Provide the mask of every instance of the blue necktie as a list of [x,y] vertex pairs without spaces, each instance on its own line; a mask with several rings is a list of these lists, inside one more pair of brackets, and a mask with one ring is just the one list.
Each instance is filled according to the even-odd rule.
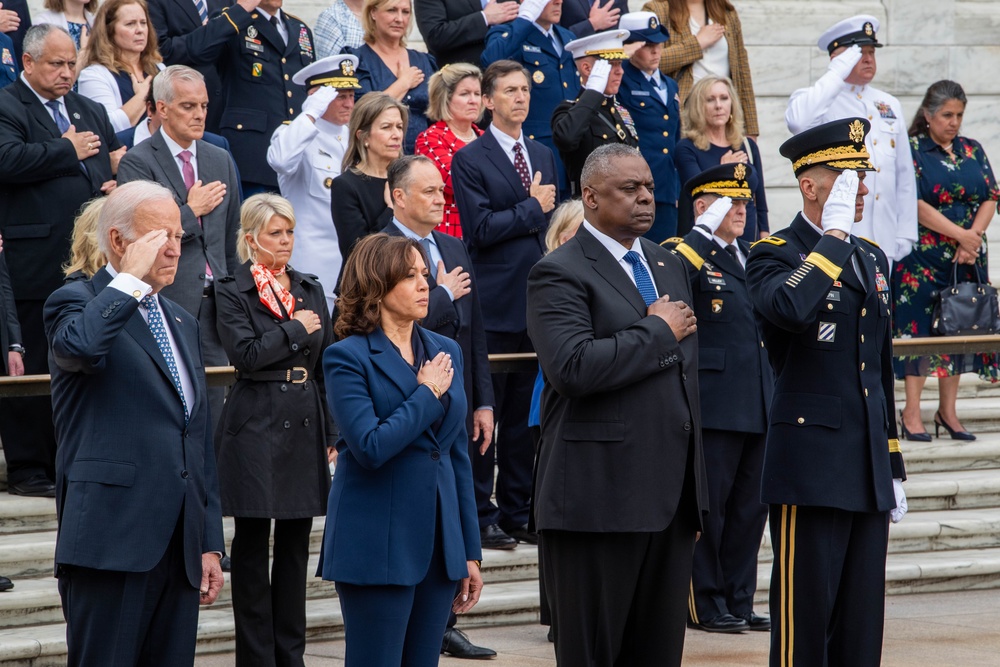
[[206,24],[208,15],[207,12],[207,6],[205,0],[195,0],[195,4],[202,24]]
[[70,125],[69,121],[62,112],[60,103],[55,100],[51,100],[44,104],[52,111],[54,119],[61,134],[64,134],[69,129]]
[[649,273],[646,270],[638,253],[634,251],[628,251],[623,257],[631,266],[634,279],[640,294],[648,307],[651,304],[657,299],[657,294]]
[[185,416],[185,423],[187,423],[189,416],[188,408],[182,387],[174,353],[169,341],[163,319],[156,299],[152,295],[148,295],[139,302],[148,311],[148,324],[151,332],[165,360],[173,382],[181,398]]
[[431,251],[431,241],[427,238],[423,238],[418,241],[423,247],[427,256],[428,267],[431,277],[436,280],[437,274],[437,264],[434,260]]

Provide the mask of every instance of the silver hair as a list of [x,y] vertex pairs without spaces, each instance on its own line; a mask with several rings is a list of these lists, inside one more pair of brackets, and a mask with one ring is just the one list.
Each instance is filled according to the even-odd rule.
[[152,89],[154,102],[162,101],[168,105],[173,101],[175,94],[175,82],[182,81],[193,83],[204,83],[204,76],[198,71],[183,65],[171,65],[155,75],[152,85]]
[[101,211],[97,224],[97,238],[99,250],[107,257],[111,257],[110,234],[111,229],[117,229],[125,239],[131,241],[136,239],[134,223],[136,210],[145,203],[164,200],[174,201],[172,192],[154,181],[132,181],[117,187],[108,197]]
[[612,163],[615,159],[626,157],[643,157],[638,149],[619,143],[601,145],[587,157],[582,170],[580,182],[583,188],[594,182],[608,177],[615,171],[615,167]]
[[23,52],[28,54],[32,59],[36,61],[41,59],[44,53],[45,43],[49,35],[55,32],[61,32],[72,40],[72,38],[67,30],[59,26],[51,24],[36,24],[29,28],[25,34],[22,48]]

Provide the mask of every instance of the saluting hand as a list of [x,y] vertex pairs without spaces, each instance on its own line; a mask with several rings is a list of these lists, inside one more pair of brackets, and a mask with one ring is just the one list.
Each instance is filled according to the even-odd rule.
[[679,342],[697,330],[697,320],[692,309],[686,303],[670,301],[669,295],[664,295],[648,306],[647,315],[660,317],[669,325],[677,341]]
[[585,85],[585,89],[595,91],[604,94],[611,72],[612,67],[608,60],[601,58],[594,63],[589,74]]
[[162,246],[168,241],[167,230],[159,229],[147,233],[127,246],[120,262],[119,272],[129,274],[137,278],[142,279],[148,274],[154,263]]
[[846,240],[855,221],[858,189],[860,180],[855,170],[845,170],[838,176],[824,205],[821,224],[824,234],[832,233],[837,236],[844,234],[842,240]]
[[534,22],[539,18],[547,5],[549,0],[522,0],[516,16]]
[[292,314],[292,319],[301,323],[306,330],[307,334],[311,334],[317,331],[321,328],[321,321],[319,316],[314,311],[306,309],[297,310]]
[[835,73],[839,79],[844,80],[848,77],[863,55],[861,47],[856,44],[852,45],[836,56],[831,59],[828,67],[828,71]]
[[719,228],[732,207],[732,199],[729,197],[720,197],[713,202],[704,213],[699,216],[696,220],[696,224],[705,225],[714,234]]
[[97,154],[101,145],[101,141],[99,136],[91,131],[85,130],[77,132],[75,126],[71,124],[67,130],[61,136],[71,141],[75,149],[78,160],[82,161]]

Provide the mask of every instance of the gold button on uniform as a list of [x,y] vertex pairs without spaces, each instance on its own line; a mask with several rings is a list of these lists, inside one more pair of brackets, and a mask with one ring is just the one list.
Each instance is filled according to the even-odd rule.
[[564,88],[568,88],[568,84],[565,82],[563,82],[563,84]]
[[861,343],[864,343],[864,335],[862,334],[860,338]]
[[866,366],[865,362],[862,362],[861,366],[861,370],[864,371]]
[[645,103],[644,102],[640,102],[640,107],[644,107],[645,105]]
[[797,419],[797,423],[802,424],[804,424],[805,421],[804,418],[800,417]]
[[661,151],[665,154],[667,154],[669,152],[667,148],[665,148]]
[[290,78],[288,74],[284,74],[284,80],[286,80],[286,82]]
[[289,113],[290,115],[294,114],[294,110],[293,108],[289,108]]
[[865,396],[867,397],[869,396],[869,392],[867,388],[865,388],[864,391]]
[[863,308],[861,312],[861,316],[864,317],[865,317],[867,312],[866,308]]
[[669,136],[669,132],[665,131],[664,130],[663,135],[664,137],[668,137]]
[[241,124],[237,124],[236,129],[241,130],[243,129],[243,125]]
[[290,99],[292,96],[292,91],[287,91],[287,95]]
[[603,139],[607,139],[608,137],[608,135],[607,134],[603,134],[602,137]]
[[663,116],[663,120],[669,120],[669,115],[664,114],[666,115]]
[[828,310],[833,310],[833,305],[832,303],[828,303],[827,306]]
[[285,64],[286,62],[286,58],[282,58],[281,60],[282,64]]

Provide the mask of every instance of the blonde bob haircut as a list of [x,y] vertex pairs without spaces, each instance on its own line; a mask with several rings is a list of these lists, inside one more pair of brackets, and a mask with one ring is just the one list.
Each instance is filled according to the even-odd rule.
[[75,221],[71,239],[71,254],[69,260],[62,266],[65,277],[80,272],[89,279],[108,262],[104,253],[99,248],[97,232],[97,223],[102,209],[108,198],[102,196],[90,200],[84,207]]
[[349,141],[342,163],[342,172],[367,164],[368,158],[367,144],[372,127],[379,116],[388,109],[397,109],[401,117],[404,137],[407,129],[409,112],[408,107],[384,92],[372,92],[363,96],[359,102],[355,105],[351,115],[348,128],[349,134]]
[[733,150],[742,150],[745,135],[743,110],[733,83],[729,78],[709,75],[695,83],[683,106],[681,119],[684,138],[690,139],[700,151],[708,150],[709,142],[707,131],[708,125],[705,106],[711,87],[720,81],[726,85],[731,101],[731,114],[726,126],[726,140]]
[[259,261],[246,238],[248,234],[259,247],[259,235],[274,216],[281,217],[289,221],[291,230],[295,228],[295,218],[293,206],[288,200],[274,193],[266,192],[250,196],[242,205],[240,211],[240,218],[241,226],[237,240],[237,252],[241,261],[251,260],[255,262]]
[[83,52],[83,66],[98,64],[105,66],[113,73],[129,70],[121,56],[121,51],[114,41],[114,34],[119,12],[124,6],[136,5],[142,9],[147,25],[147,43],[139,58],[141,70],[147,75],[155,75],[162,58],[159,52],[156,33],[149,15],[147,3],[143,0],[105,0],[96,13],[89,41]]
[[547,252],[551,252],[561,245],[560,237],[564,235],[568,230],[579,227],[584,219],[584,207],[581,199],[570,199],[561,204],[552,214],[548,230],[545,236],[545,241]]
[[[449,109],[450,103],[459,84],[470,77],[481,83],[482,73],[478,67],[465,63],[455,63],[446,65],[432,75],[428,84],[429,92],[429,104],[425,114],[430,121],[448,121],[453,119]],[[482,118],[484,106],[480,101],[479,115],[476,119],[476,123]]]
[[[372,16],[372,12],[377,9],[382,10],[400,0],[364,0],[361,17],[361,23],[364,33],[363,38],[365,42],[370,45],[375,43],[376,39],[376,25]],[[399,47],[406,47],[406,35],[404,34],[400,39]],[[411,20],[407,30],[407,34],[412,26],[412,2],[408,2],[411,12]]]

